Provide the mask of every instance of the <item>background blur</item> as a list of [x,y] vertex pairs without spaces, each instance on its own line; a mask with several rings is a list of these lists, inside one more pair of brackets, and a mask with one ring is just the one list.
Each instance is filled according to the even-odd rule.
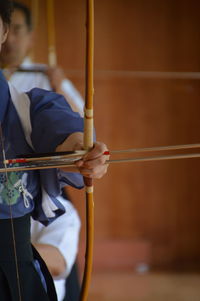
[[[116,149],[195,143],[200,142],[200,8],[200,1],[194,0],[95,0],[95,73],[94,77],[95,93],[95,124],[98,140],[104,141],[111,150]],[[108,174],[103,179],[95,182],[95,247],[94,270],[89,301],[166,301],[200,301],[200,240],[199,236],[200,220],[199,216],[200,208],[200,159],[188,159],[157,162],[118,164],[110,166]],[[85,32],[85,0],[55,0],[55,26],[58,63],[84,96]],[[32,55],[35,61],[48,63],[48,49],[46,15],[46,0],[40,0],[36,27],[36,46]],[[71,191],[71,195],[82,219],[82,230],[80,248],[80,268],[82,264],[84,251],[84,192]],[[31,1],[24,1],[23,2],[32,6]]]

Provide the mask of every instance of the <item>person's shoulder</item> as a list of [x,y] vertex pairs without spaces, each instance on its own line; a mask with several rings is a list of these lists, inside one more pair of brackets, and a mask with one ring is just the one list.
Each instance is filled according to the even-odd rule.
[[40,88],[37,87],[33,88],[26,92],[26,93],[29,97],[32,102],[38,100],[38,101],[42,98],[46,97],[48,99],[51,95],[52,93],[54,94],[53,92]]
[[63,95],[57,93],[52,91],[47,90],[40,88],[34,88],[27,92],[26,92],[31,102],[32,106],[36,107],[37,108],[41,108],[45,106],[61,108],[65,109],[65,108],[69,106],[66,101]]
[[29,97],[33,98],[38,97],[45,97],[45,96],[49,98],[49,99],[54,98],[64,98],[64,96],[60,94],[53,91],[48,90],[43,88],[35,87],[26,92],[29,96]]

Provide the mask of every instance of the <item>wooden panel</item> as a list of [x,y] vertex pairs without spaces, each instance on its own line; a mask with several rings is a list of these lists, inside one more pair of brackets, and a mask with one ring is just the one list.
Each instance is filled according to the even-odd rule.
[[[198,79],[160,79],[159,75],[154,78],[147,74],[143,77],[134,71],[164,71],[175,72],[200,71],[200,21],[199,17],[200,3],[195,0],[151,0],[102,0],[95,2],[95,121],[98,139],[106,142],[110,149],[200,142],[200,129],[199,109],[200,85]],[[95,224],[97,241],[107,240],[132,241],[142,240],[151,245],[151,262],[153,266],[165,267],[178,266],[192,266],[194,262],[200,265],[199,214],[199,184],[200,162],[197,158],[190,160],[113,165],[104,179],[95,183],[95,197],[96,217]],[[84,1],[78,0],[60,0],[55,10],[58,58],[61,65],[83,94],[84,90],[85,20]],[[35,53],[38,61],[46,61],[47,51],[45,21],[45,6],[42,2],[40,12],[40,25],[36,35],[40,46]],[[84,209],[83,192],[73,192],[72,197],[79,210],[84,224],[83,213]]]
[[[195,1],[97,1],[96,6],[96,55],[95,92],[96,126],[99,139],[105,140],[111,149],[120,148],[189,143],[199,142],[199,81],[193,80],[170,80],[155,78],[138,78],[129,71],[145,70],[150,71],[199,71],[199,21],[198,14],[199,4]],[[96,184],[96,239],[108,238],[129,240],[144,239],[152,245],[151,255],[152,265],[157,266],[191,266],[195,262],[200,262],[199,257],[200,245],[198,237],[198,226],[199,192],[197,180],[199,176],[199,160],[149,163],[111,166],[107,177]]]

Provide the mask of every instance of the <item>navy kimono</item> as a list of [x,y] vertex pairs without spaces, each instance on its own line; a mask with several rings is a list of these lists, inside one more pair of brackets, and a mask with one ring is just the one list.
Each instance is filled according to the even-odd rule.
[[[63,172],[57,169],[49,170],[10,172],[6,173],[0,173],[0,235],[1,239],[0,246],[0,301],[7,301],[56,300],[55,294],[49,283],[50,276],[44,264],[37,253],[30,244],[30,232],[29,223],[30,215],[44,224],[47,225],[64,212],[64,208],[57,198],[60,193],[63,186],[70,185],[81,189],[83,185],[83,180],[81,174]],[[11,98],[8,85],[0,71],[0,117],[2,133],[1,142],[1,167],[4,167],[3,162],[3,149],[4,147],[6,159],[13,158],[22,153],[39,152],[54,152],[57,146],[63,142],[71,133],[83,131],[83,120],[78,114],[73,112],[70,107],[62,96],[51,92],[36,88],[27,93],[30,100],[30,117],[32,129],[31,138],[33,148],[27,143],[22,126],[21,122]],[[13,243],[13,234],[15,237],[16,247]]]

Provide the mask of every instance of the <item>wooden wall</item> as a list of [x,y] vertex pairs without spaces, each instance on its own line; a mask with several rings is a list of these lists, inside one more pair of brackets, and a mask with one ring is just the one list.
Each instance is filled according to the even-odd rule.
[[[157,146],[177,144],[196,143],[200,142],[200,80],[184,72],[200,72],[200,3],[196,0],[108,0],[95,0],[95,123],[98,139],[105,141],[110,149]],[[131,267],[144,260],[153,267],[166,268],[200,268],[200,242],[199,235],[200,187],[199,183],[200,173],[200,159],[189,159],[187,160],[121,164],[110,166],[108,174],[95,184],[95,215],[96,265],[104,258],[110,259],[106,261],[108,268],[110,260],[119,267],[119,257],[126,267]],[[56,35],[58,59],[66,74],[84,95],[85,18],[84,1],[78,0],[55,0]],[[37,28],[35,54],[37,61],[47,62],[47,47],[45,17],[45,1],[39,1],[41,6],[40,11],[40,22]],[[71,195],[80,212],[84,227],[84,208],[83,193],[72,191]],[[180,72],[175,74],[165,72]]]

